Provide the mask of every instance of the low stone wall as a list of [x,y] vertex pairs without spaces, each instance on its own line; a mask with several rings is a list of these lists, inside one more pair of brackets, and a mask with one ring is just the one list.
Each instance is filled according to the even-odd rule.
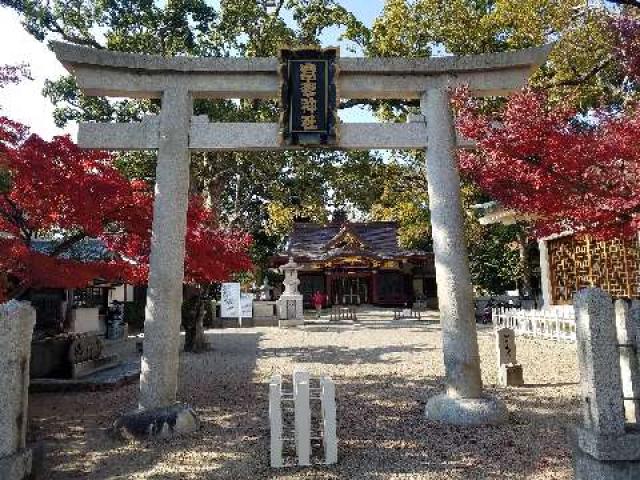
[[28,303],[13,301],[0,306],[0,376],[0,444],[0,478],[4,480],[21,480],[31,473],[32,453],[26,448],[27,408],[28,399],[30,355],[32,334],[36,319],[36,312]]
[[73,339],[73,335],[66,333],[33,341],[31,346],[30,365],[30,378],[68,378],[70,375],[70,368],[68,360],[68,353],[69,347]]
[[255,326],[278,326],[277,310],[275,301],[254,301],[253,308],[253,322]]
[[217,327],[222,328],[254,327],[271,326],[278,326],[277,305],[277,301],[254,301],[252,309],[252,317],[242,317],[242,325],[240,325],[237,317],[228,318],[228,317],[219,318],[216,324]]

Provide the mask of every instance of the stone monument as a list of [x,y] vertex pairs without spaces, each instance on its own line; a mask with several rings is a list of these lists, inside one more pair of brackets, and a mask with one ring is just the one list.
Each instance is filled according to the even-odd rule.
[[509,328],[501,328],[496,331],[496,345],[498,376],[498,384],[502,386],[522,386],[524,383],[522,366],[517,362],[516,355],[515,332]]
[[[640,478],[640,435],[637,422],[625,423],[625,400],[638,401],[633,398],[626,398],[624,391],[636,391],[638,378],[625,369],[625,365],[637,363],[638,340],[635,334],[627,330],[631,322],[628,306],[624,300],[617,300],[615,307],[609,294],[597,288],[582,289],[575,296],[578,362],[580,374],[583,421],[582,425],[576,428],[576,442],[574,456],[576,480],[630,480]],[[621,337],[627,343],[618,343]],[[626,382],[633,384],[625,387]]]
[[0,377],[0,435],[0,480],[21,480],[31,475],[33,457],[32,450],[26,447],[27,411],[29,380],[29,368],[32,334],[36,316],[35,310],[26,302],[12,301],[0,307]]
[[280,269],[285,278],[283,282],[285,289],[277,302],[278,315],[279,319],[279,327],[285,327],[304,325],[303,310],[303,296],[299,293],[298,288],[300,281],[298,278],[298,271],[299,267],[290,256],[288,263],[284,265]]

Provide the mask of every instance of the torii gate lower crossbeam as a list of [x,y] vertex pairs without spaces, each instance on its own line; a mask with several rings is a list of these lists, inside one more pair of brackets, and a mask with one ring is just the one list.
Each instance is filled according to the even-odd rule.
[[[273,136],[276,132],[275,124],[248,124],[245,132],[240,124],[223,125],[192,117],[192,98],[277,98],[278,92],[277,59],[166,58],[96,50],[54,42],[53,48],[58,58],[76,77],[79,86],[86,94],[143,98],[161,98],[161,114],[138,124],[80,124],[80,146],[91,148],[158,150],[151,256],[139,403],[146,420],[154,419],[153,411],[166,419],[167,412],[176,400],[181,295],[184,272],[185,233],[190,151],[269,150],[281,148]],[[427,173],[447,387],[446,392],[429,399],[425,416],[434,420],[462,424],[498,423],[506,419],[504,404],[483,394],[473,304],[473,295],[466,247],[464,242],[459,179],[455,151],[457,145],[449,98],[449,88],[465,84],[477,95],[504,94],[525,84],[531,71],[547,58],[549,47],[478,56],[429,59],[341,59],[338,89],[347,98],[421,98],[423,118],[405,125],[340,125],[346,133],[337,149],[402,148],[427,148]],[[176,417],[168,420],[170,426],[185,425],[186,430],[198,422],[175,421],[182,414],[170,409]]]

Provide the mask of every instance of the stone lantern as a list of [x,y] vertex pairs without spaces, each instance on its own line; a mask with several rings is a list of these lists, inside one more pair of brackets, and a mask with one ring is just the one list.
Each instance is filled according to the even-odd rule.
[[282,266],[280,270],[284,275],[284,284],[285,290],[277,301],[278,314],[279,318],[279,326],[285,327],[302,325],[304,323],[303,312],[303,296],[299,293],[298,288],[300,281],[298,278],[299,265],[295,263],[292,257],[290,257],[288,263]]

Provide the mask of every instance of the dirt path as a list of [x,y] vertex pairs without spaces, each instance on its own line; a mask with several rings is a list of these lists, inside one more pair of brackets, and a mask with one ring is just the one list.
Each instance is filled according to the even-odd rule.
[[[215,350],[201,355],[182,354],[179,399],[195,405],[202,421],[202,429],[193,435],[169,441],[122,444],[108,436],[108,428],[115,417],[136,405],[137,384],[108,392],[68,394],[40,394],[31,396],[31,438],[46,442],[48,479],[257,479],[272,478],[409,479],[572,479],[570,450],[564,429],[577,421],[577,375],[574,345],[517,338],[518,353],[528,387],[519,389],[495,389],[494,342],[489,330],[480,330],[480,346],[484,379],[489,391],[505,399],[510,409],[510,423],[500,427],[449,427],[427,422],[422,414],[426,398],[440,390],[443,371],[439,327],[408,322],[365,321],[359,326],[314,325],[288,330],[273,328],[231,329],[208,332]],[[267,381],[274,372],[289,375],[296,363],[304,364],[314,374],[330,374],[337,383],[339,454],[338,466],[272,471],[268,465]]]

